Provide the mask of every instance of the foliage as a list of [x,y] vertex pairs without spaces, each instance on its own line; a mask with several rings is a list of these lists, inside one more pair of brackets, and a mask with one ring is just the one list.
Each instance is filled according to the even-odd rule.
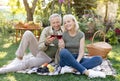
[[[27,19],[25,20],[29,21],[33,21],[33,17],[36,5],[36,4],[38,0],[32,0],[30,4],[30,1],[28,0],[9,0],[8,6],[9,5],[11,7],[11,11],[13,16],[19,13],[20,14],[21,13],[22,14],[26,14]],[[31,7],[31,5],[32,5],[32,6]]]
[[88,30],[87,23],[88,21],[86,19],[80,18],[79,23],[80,30],[84,31],[82,32],[87,32]]
[[120,21],[120,0],[118,0],[118,7],[116,20]]
[[49,20],[48,22],[49,16],[49,14],[39,13],[42,15],[37,15],[35,16],[37,21],[40,21],[42,23],[43,27],[45,27],[49,25]]
[[100,23],[99,26],[96,22],[96,30],[101,30],[105,32],[105,28],[106,29],[104,25],[102,24],[104,23]]
[[98,30],[100,30],[104,31],[105,27],[102,22],[99,21],[99,19],[94,20],[96,19],[92,17],[84,17],[83,15],[83,17],[79,19],[79,25],[81,30],[85,32],[88,32],[89,30],[89,26],[87,25],[91,25],[88,23],[92,23],[94,25],[92,26],[96,26],[93,28],[93,32],[91,33],[93,33]]
[[49,21],[48,18],[50,17],[45,16],[47,17],[42,17],[38,15],[36,15],[35,22],[40,23],[42,27],[50,26],[49,25]]
[[74,4],[72,5],[73,9],[74,7],[75,13],[78,17],[81,17],[84,13],[85,10],[92,10],[97,7],[96,2],[96,0],[73,0],[74,2]]
[[41,20],[43,24],[43,27],[49,26],[49,23],[48,18],[42,18]]
[[1,26],[0,29],[1,33],[7,35],[7,34],[11,34],[15,32],[14,30],[12,21],[5,21],[0,24],[2,24],[2,28]]
[[1,34],[7,34],[5,35],[9,34],[14,33],[13,22],[11,19],[13,19],[9,17],[11,17],[10,13],[8,14],[6,14],[5,10],[4,13],[2,11],[0,14],[1,15],[0,20],[0,30]]
[[[70,12],[73,14],[77,15],[79,18],[83,15],[85,10],[93,10],[96,6],[96,0],[89,0],[91,1],[83,0],[70,0],[70,9],[69,8],[69,3],[68,3],[69,1],[68,0],[64,0],[66,1],[60,5],[58,2],[58,0],[53,0],[48,3],[49,4],[43,4],[46,3],[42,0],[38,0],[35,13],[34,16],[35,17],[37,15],[39,15],[43,23],[48,24],[49,24],[47,20],[52,13],[61,13],[59,14],[63,15]],[[20,13],[24,13],[25,15],[25,9],[23,5],[20,3],[23,3],[19,0],[9,0],[9,4],[11,7],[13,14],[14,15]],[[46,13],[47,11],[47,15]]]
[[114,25],[114,28],[120,28],[120,22],[118,21],[116,21]]
[[[40,0],[39,0],[37,4],[36,10],[37,9],[35,12],[35,18],[41,21],[43,25],[43,27],[45,27],[49,25],[49,20],[48,22],[49,16],[53,13],[59,13],[55,11],[57,11],[59,10],[55,8],[54,11],[54,12],[52,12],[51,7],[52,9],[52,7],[53,2],[52,4],[53,1],[49,2],[51,3],[48,3],[44,8],[41,3],[43,2]],[[55,4],[54,6],[56,7]],[[56,2],[56,1],[55,0],[55,2]]]
[[118,41],[118,37],[116,35],[114,30],[109,30],[106,34],[106,38],[107,38],[109,43],[112,44],[118,44],[119,42]]
[[25,11],[24,6],[23,6],[21,1],[19,0],[9,0],[8,4],[11,8],[11,10],[9,11],[11,11],[13,15],[20,13],[25,14]]

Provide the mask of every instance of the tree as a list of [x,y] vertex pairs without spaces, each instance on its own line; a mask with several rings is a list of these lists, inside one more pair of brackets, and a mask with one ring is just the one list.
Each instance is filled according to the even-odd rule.
[[[118,1],[117,0],[114,1],[114,0],[100,0],[98,3],[103,5],[103,7],[105,10],[104,10],[104,14],[101,14],[99,13],[103,17],[103,21],[105,25],[111,22],[114,22],[115,21],[115,18],[117,13],[117,9],[118,8],[117,5],[118,5]],[[102,9],[102,7],[100,7],[101,10],[98,11],[101,12]],[[102,1],[100,2],[100,1]],[[102,3],[101,3],[102,2]]]
[[[39,0],[9,0],[9,3],[8,4],[11,8],[11,10],[14,18],[14,15],[22,13],[23,14],[25,14],[26,12],[27,20],[28,21],[33,21],[33,16],[35,11],[36,5],[38,1]],[[30,1],[31,1],[31,2],[30,3]],[[31,5],[30,6],[30,4],[31,4]]]
[[23,0],[23,1],[25,8],[27,16],[27,21],[33,21],[33,17],[36,6],[36,4],[38,0],[33,0],[31,8],[29,4],[28,5],[28,0]]
[[84,10],[94,10],[97,6],[96,1],[98,0],[73,0],[74,4],[72,4],[73,9],[74,7],[75,13],[78,17],[80,17],[84,14]]
[[10,10],[11,14],[13,18],[13,20],[18,18],[14,17],[17,15],[15,14],[25,14],[24,6],[22,5],[20,0],[9,0],[8,4],[7,5],[11,7]]

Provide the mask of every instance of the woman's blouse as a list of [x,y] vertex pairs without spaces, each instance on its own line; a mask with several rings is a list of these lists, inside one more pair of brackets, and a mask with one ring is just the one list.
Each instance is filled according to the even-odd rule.
[[80,44],[80,40],[84,37],[84,33],[82,31],[78,31],[76,35],[74,36],[70,36],[67,31],[63,33],[63,39],[65,43],[65,48],[69,50],[72,54],[78,54],[79,52]]

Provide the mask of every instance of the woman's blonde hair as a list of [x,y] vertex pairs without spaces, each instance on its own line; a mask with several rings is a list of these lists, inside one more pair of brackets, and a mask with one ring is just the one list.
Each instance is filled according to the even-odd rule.
[[75,22],[75,29],[78,30],[79,30],[79,25],[75,17],[76,16],[74,16],[71,14],[67,14],[63,16],[63,26],[64,24],[64,20],[65,22],[66,18],[70,18],[74,20],[73,21]]

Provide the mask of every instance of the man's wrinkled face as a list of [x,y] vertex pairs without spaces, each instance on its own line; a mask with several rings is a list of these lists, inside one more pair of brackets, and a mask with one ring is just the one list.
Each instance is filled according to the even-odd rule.
[[59,30],[61,26],[61,21],[59,17],[53,17],[55,18],[51,18],[50,23],[50,24],[54,30]]

